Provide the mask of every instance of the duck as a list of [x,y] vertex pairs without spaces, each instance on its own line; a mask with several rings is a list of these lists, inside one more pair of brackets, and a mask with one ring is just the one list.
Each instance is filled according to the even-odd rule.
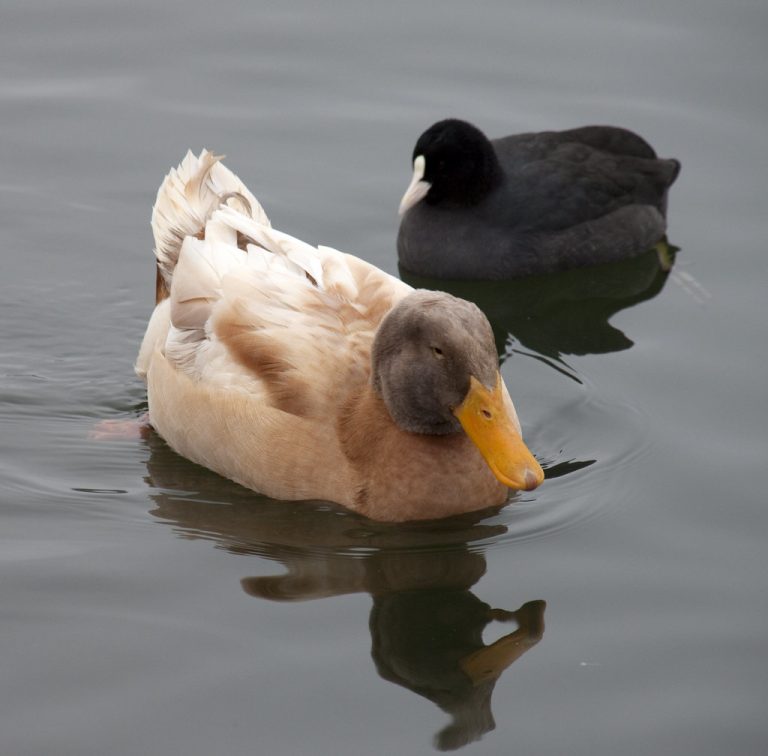
[[147,385],[149,423],[176,453],[263,495],[286,501],[317,500],[333,502],[377,521],[392,522],[436,519],[505,504],[513,491],[533,490],[544,480],[544,470],[524,442],[517,413],[500,371],[491,325],[477,306],[447,293],[415,289],[358,257],[324,246],[313,246],[274,228],[258,200],[216,154],[204,149],[198,156],[191,152],[163,179],[151,214],[156,258],[155,303],[134,368]]
[[452,117],[433,124],[418,138],[412,154],[412,177],[399,205],[400,220],[397,242],[400,269],[414,274],[438,279],[507,280],[631,258],[645,252],[665,237],[668,190],[680,172],[679,160],[658,158],[653,148],[641,136],[621,127],[594,125],[565,130],[518,134],[490,140],[475,125]]

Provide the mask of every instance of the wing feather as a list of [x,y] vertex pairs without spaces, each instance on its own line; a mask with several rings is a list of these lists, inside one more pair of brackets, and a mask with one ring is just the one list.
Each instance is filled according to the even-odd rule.
[[[302,417],[328,420],[335,416],[334,408],[357,386],[368,379],[372,341],[382,317],[412,289],[394,277],[357,258],[328,247],[315,247],[273,228],[258,202],[237,177],[220,164],[218,157],[204,150],[198,157],[189,152],[179,166],[170,172],[161,186],[153,214],[158,265],[171,290],[167,329],[155,328],[155,340],[165,337],[164,352],[168,361],[191,378],[227,390],[247,391],[275,408]],[[143,360],[140,372],[148,370]]]
[[213,219],[226,224],[237,231],[251,239],[266,250],[277,256],[282,256],[304,271],[321,287],[323,286],[323,272],[317,249],[306,243],[285,233],[275,230],[269,225],[261,223],[237,211],[233,207],[223,206],[213,214]]

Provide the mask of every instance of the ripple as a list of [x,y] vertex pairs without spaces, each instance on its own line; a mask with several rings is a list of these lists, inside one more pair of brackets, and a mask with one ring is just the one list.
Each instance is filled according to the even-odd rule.
[[173,526],[182,537],[210,540],[233,553],[256,555],[279,561],[287,555],[364,559],[380,551],[416,552],[462,548],[484,550],[519,541],[545,537],[609,511],[622,502],[628,470],[648,446],[644,417],[631,406],[600,396],[593,388],[547,410],[528,431],[527,440],[537,452],[549,477],[536,492],[514,495],[506,506],[437,521],[402,523],[377,523],[328,502],[286,502],[269,499],[246,489],[174,454],[154,432],[144,442],[149,450],[147,483],[156,506],[150,514]]
[[129,93],[137,91],[139,80],[134,76],[93,76],[81,77],[70,76],[57,78],[50,77],[0,81],[0,101],[34,101],[46,100],[119,99]]
[[496,521],[505,527],[505,533],[493,542],[498,543],[532,539],[560,531],[606,512],[622,501],[626,472],[650,446],[644,416],[634,408],[622,402],[586,395],[554,408],[529,430],[526,437],[531,447],[537,451],[547,476],[543,485],[534,492],[519,495],[497,515]]
[[[536,492],[514,495],[506,507],[437,522],[395,524],[375,523],[327,502],[290,503],[268,499],[222,478],[177,456],[156,435],[143,442],[121,440],[95,443],[87,435],[96,418],[135,417],[146,408],[144,389],[131,379],[130,361],[116,356],[135,352],[135,318],[112,312],[109,319],[115,359],[94,362],[92,353],[85,349],[75,352],[51,334],[21,348],[17,340],[10,340],[3,389],[0,393],[0,416],[14,432],[2,474],[19,502],[47,498],[93,513],[132,520],[136,513],[122,510],[116,502],[142,494],[154,502],[152,515],[171,524],[182,537],[207,539],[232,552],[273,556],[276,550],[300,551],[308,556],[327,554],[358,559],[382,550],[484,549],[523,540],[545,537],[620,506],[626,497],[628,473],[649,444],[643,415],[580,372],[578,357],[572,364],[528,350],[512,349],[503,368],[525,413],[526,441],[539,457],[548,477]],[[62,299],[57,316],[71,324],[86,317],[83,307],[75,308],[73,295]],[[132,314],[136,307],[130,301],[126,307]],[[34,460],[47,459],[43,468]],[[146,484],[140,479],[146,466]]]

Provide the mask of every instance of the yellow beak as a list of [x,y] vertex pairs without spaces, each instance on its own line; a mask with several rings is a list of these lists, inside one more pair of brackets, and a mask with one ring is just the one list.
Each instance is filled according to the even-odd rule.
[[532,490],[543,482],[545,473],[523,441],[512,418],[505,407],[501,376],[498,372],[495,388],[490,392],[475,376],[470,376],[470,387],[462,403],[452,411],[469,437],[477,447],[496,478],[505,485],[515,489]]

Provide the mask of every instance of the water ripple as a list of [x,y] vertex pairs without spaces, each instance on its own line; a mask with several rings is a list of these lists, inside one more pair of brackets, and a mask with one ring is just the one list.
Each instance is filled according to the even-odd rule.
[[268,499],[224,479],[176,455],[153,432],[144,440],[150,455],[146,461],[154,516],[172,525],[182,537],[211,540],[235,553],[247,553],[274,558],[276,552],[298,551],[306,555],[363,558],[378,550],[416,551],[461,547],[487,549],[518,541],[544,537],[590,519],[620,504],[628,470],[648,446],[643,415],[630,406],[583,393],[542,415],[526,436],[538,453],[549,478],[534,492],[514,495],[506,507],[438,521],[393,524],[374,522],[326,502],[285,502]]
[[121,99],[127,94],[137,89],[139,78],[134,76],[100,76],[24,79],[0,81],[0,101],[10,102],[15,101],[23,101],[97,99]]

